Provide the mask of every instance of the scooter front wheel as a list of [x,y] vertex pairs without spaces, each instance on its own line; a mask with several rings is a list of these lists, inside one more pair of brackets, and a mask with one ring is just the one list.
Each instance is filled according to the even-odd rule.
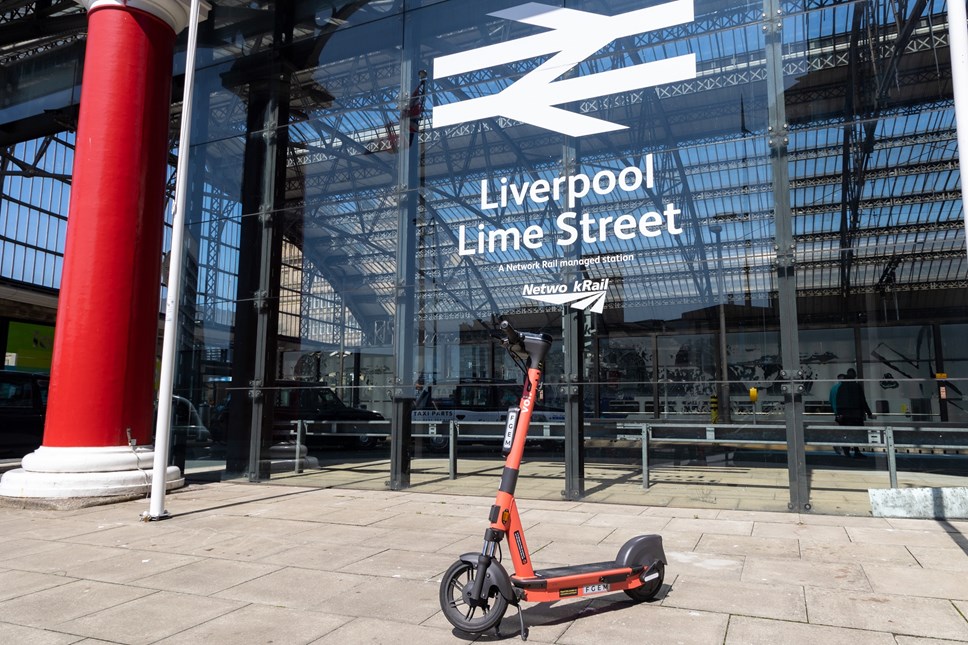
[[505,614],[508,603],[496,587],[482,590],[485,596],[479,604],[470,603],[469,596],[478,566],[464,561],[456,561],[445,573],[441,582],[439,594],[441,608],[448,621],[459,630],[471,634],[481,633],[497,625]]

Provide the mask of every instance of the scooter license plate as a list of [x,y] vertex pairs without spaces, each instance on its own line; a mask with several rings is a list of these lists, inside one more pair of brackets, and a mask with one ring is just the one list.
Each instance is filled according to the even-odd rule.
[[582,595],[587,595],[603,593],[610,591],[610,584],[601,583],[599,584],[589,585],[583,586],[582,591]]
[[507,419],[502,449],[505,456],[509,453],[512,447],[516,426],[518,415],[520,412],[520,408],[516,407],[508,408]]

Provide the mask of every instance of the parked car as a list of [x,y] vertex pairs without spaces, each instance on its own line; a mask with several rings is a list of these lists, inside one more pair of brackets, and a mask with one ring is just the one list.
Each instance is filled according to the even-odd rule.
[[180,461],[175,465],[184,468],[180,458],[184,455],[192,458],[201,456],[212,443],[212,436],[210,431],[205,425],[197,409],[189,399],[173,394],[171,421],[172,438],[171,442],[172,454]]
[[280,381],[275,384],[274,427],[277,436],[294,436],[296,429],[295,421],[306,421],[304,438],[308,444],[331,443],[347,444],[360,448],[374,447],[383,440],[383,436],[374,436],[374,432],[381,435],[387,432],[387,427],[375,427],[369,422],[385,420],[381,414],[364,408],[357,408],[346,405],[332,388],[312,382],[292,381]]
[[21,458],[39,447],[42,443],[49,381],[47,374],[1,370],[0,375],[0,456]]
[[[385,420],[383,416],[376,412],[346,405],[331,387],[308,381],[277,381],[272,388],[265,391],[273,393],[274,409],[273,433],[275,441],[294,440],[297,427],[296,421],[305,421],[303,440],[308,445],[331,444],[346,444],[361,448],[369,448],[378,445],[383,439],[380,435],[387,433],[387,427],[375,427],[369,422]],[[229,393],[222,402],[212,408],[212,431],[216,441],[224,441],[231,422],[229,415],[233,393]]]
[[[46,414],[49,377],[46,373],[36,373],[0,370],[0,457],[22,457],[36,449],[42,444]],[[173,396],[172,430],[176,439],[171,444],[194,450],[211,443],[210,433],[201,421],[197,411],[190,401],[179,396]]]
[[[441,432],[440,425],[456,421],[460,423],[463,436],[459,436],[460,442],[497,444],[503,441],[508,408],[518,404],[522,393],[522,382],[479,378],[461,378],[450,397],[442,398],[429,397],[425,402],[415,406],[411,418],[417,424],[414,430],[418,434],[430,431]],[[562,424],[564,420],[564,410],[549,407],[539,401],[534,408],[531,422]],[[446,450],[449,446],[449,437],[445,434],[435,434],[426,439],[431,450]],[[539,441],[537,436],[530,441]]]

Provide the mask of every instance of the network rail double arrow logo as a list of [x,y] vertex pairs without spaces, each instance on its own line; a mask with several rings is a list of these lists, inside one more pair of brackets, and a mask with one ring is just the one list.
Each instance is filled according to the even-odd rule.
[[587,279],[574,282],[573,287],[569,290],[568,285],[526,284],[523,289],[523,297],[533,300],[554,304],[569,304],[572,308],[591,311],[597,313],[603,313],[605,299],[608,291],[609,279],[593,280]]
[[556,105],[696,78],[696,57],[691,54],[566,79],[562,76],[614,40],[694,21],[693,0],[677,0],[663,4],[611,16],[531,2],[487,15],[546,28],[551,31],[436,58],[433,65],[434,77],[438,80],[549,54],[553,56],[500,92],[433,107],[433,123],[437,127],[501,116],[570,136],[580,137],[624,129],[628,126],[565,110]]

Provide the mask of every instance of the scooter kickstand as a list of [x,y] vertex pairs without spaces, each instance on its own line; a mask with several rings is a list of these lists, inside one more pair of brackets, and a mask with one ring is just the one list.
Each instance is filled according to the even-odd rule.
[[518,614],[521,632],[521,641],[527,641],[529,631],[525,624],[523,616],[523,612],[522,608],[519,603],[516,607],[518,611]]

